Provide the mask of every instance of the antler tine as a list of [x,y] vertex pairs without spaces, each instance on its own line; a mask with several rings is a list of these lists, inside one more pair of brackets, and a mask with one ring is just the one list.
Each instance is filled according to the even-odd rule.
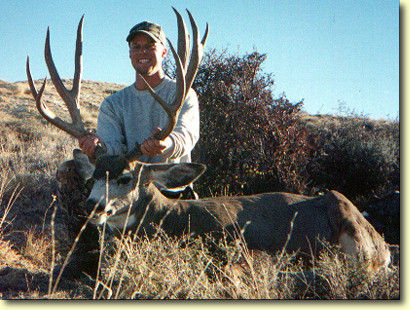
[[32,95],[35,101],[37,99],[38,93],[34,83],[32,77],[30,70],[29,63],[29,56],[27,56],[26,67],[26,72],[28,80],[28,82]]
[[189,36],[187,33],[187,31],[185,23],[180,13],[173,7],[172,8],[173,10],[176,15],[177,19],[178,31],[178,48],[177,46],[178,55],[182,63],[184,70],[185,73],[187,69],[187,62],[190,57],[190,41]]
[[200,43],[199,40],[199,32],[195,20],[189,10],[187,10],[192,28],[193,34],[193,47],[191,57],[186,73],[186,92],[188,92],[191,87],[196,75],[200,63],[203,55],[205,45],[208,35],[209,28],[207,22],[205,33]]
[[[84,127],[82,123],[79,105],[79,99],[81,79],[82,59],[82,27],[83,23],[84,15],[83,15],[79,23],[77,31],[77,35],[75,57],[75,71],[74,75],[73,86],[70,91],[65,87],[58,73],[53,60],[51,52],[50,43],[50,32],[48,27],[47,34],[45,46],[45,57],[46,63],[50,73],[51,79],[58,93],[65,103],[72,119],[74,125],[78,125]],[[84,131],[85,134],[85,128]]]
[[185,76],[183,68],[183,65],[171,42],[168,40],[169,44],[177,66],[176,75],[177,73],[176,80],[176,95],[173,106],[168,106],[172,113],[169,114],[168,121],[167,125],[162,130],[156,137],[157,139],[162,140],[166,138],[171,133],[175,126],[182,106],[185,99],[186,89],[186,83]]
[[75,55],[75,70],[74,74],[72,90],[71,90],[75,95],[77,106],[79,106],[79,99],[81,86],[82,64],[82,34],[83,26],[84,14],[80,20],[77,30],[76,46]]

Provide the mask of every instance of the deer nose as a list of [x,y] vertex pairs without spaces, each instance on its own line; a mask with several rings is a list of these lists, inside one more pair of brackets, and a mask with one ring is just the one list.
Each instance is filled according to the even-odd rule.
[[85,209],[87,215],[90,215],[95,208],[95,213],[99,213],[105,210],[105,205],[99,202],[92,199],[90,199],[86,201],[85,207],[86,211]]

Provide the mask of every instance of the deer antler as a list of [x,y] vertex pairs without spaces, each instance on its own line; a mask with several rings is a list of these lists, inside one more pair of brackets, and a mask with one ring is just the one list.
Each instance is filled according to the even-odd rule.
[[45,89],[47,79],[46,77],[39,92],[38,93],[32,78],[29,65],[29,58],[27,56],[26,71],[31,92],[36,102],[37,109],[40,113],[47,121],[71,135],[77,138],[80,138],[86,135],[86,130],[80,114],[79,99],[81,83],[82,55],[82,28],[84,16],[83,14],[78,26],[75,55],[75,70],[72,89],[68,90],[64,85],[58,73],[52,58],[50,46],[50,32],[48,28],[45,45],[45,58],[52,81],[58,93],[65,103],[69,112],[72,122],[73,123],[69,123],[56,116],[42,100],[42,96]]
[[[151,94],[155,99],[164,109],[168,116],[168,123],[156,136],[157,140],[162,140],[169,136],[175,127],[180,111],[188,92],[191,87],[194,80],[201,60],[203,55],[204,47],[208,34],[208,24],[206,25],[206,29],[203,37],[200,42],[198,28],[194,19],[190,12],[187,10],[192,28],[193,34],[193,43],[192,54],[189,50],[189,37],[187,33],[185,24],[181,15],[174,7],[173,9],[177,17],[178,31],[178,52],[176,52],[170,40],[167,39],[171,49],[176,65],[176,96],[173,104],[171,105],[158,96],[152,88],[140,74],[140,76]],[[137,142],[134,148],[124,156],[130,161],[136,161],[142,154],[140,146]],[[189,60],[189,64],[187,64],[188,58]]]

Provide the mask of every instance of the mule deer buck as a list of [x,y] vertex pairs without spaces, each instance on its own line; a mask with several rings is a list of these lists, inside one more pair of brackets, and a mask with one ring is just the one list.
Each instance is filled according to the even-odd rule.
[[[261,250],[272,254],[286,247],[286,251],[299,251],[310,253],[318,249],[317,238],[323,239],[333,244],[339,244],[344,252],[351,255],[362,255],[369,260],[370,267],[376,269],[389,264],[390,258],[389,248],[382,238],[348,199],[336,191],[330,191],[327,195],[317,198],[287,193],[268,193],[250,196],[205,198],[197,200],[186,200],[170,199],[163,196],[153,182],[157,182],[169,188],[185,186],[196,180],[205,171],[205,166],[198,163],[168,164],[148,164],[137,161],[141,154],[139,144],[132,151],[121,156],[100,155],[93,164],[80,150],[74,150],[74,159],[78,172],[84,180],[93,178],[95,182],[87,201],[85,211],[89,214],[95,211],[92,221],[97,225],[105,223],[121,231],[130,231],[139,235],[152,235],[155,231],[154,224],[160,225],[167,235],[178,236],[191,233],[198,235],[213,234],[217,236],[224,234],[233,238],[243,238],[248,248]],[[169,41],[177,66],[177,95],[174,103],[170,104],[165,102],[149,87],[150,92],[169,115],[168,125],[161,132],[159,139],[163,139],[172,131],[182,103],[193,82],[202,56],[208,29],[200,43],[198,30],[194,20],[188,11],[193,31],[193,49],[190,57],[188,38],[182,18],[176,10],[178,24],[178,51],[176,52]],[[27,74],[31,90],[41,114],[51,123],[77,138],[85,134],[86,130],[82,122],[78,105],[80,88],[81,64],[81,40],[82,18],[78,30],[76,54],[76,65],[73,88],[70,92],[64,87],[52,61],[49,43],[49,33],[47,33],[45,58],[54,84],[58,92],[66,104],[73,120],[72,124],[63,121],[51,113],[41,99],[45,84],[38,93],[34,87],[27,60]]]

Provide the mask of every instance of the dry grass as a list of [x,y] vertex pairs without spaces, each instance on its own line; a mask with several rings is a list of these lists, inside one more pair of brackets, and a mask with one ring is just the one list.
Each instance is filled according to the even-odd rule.
[[107,251],[108,265],[102,269],[102,274],[94,289],[94,297],[108,299],[286,299],[335,299],[339,300],[350,299],[399,299],[399,268],[383,269],[376,273],[369,272],[365,261],[351,259],[340,253],[338,247],[330,247],[316,260],[312,259],[307,261],[297,260],[296,256],[284,253],[272,256],[262,252],[249,252],[239,244],[213,243],[212,239],[204,240],[190,240],[186,237],[173,240],[161,234],[153,240],[142,239],[135,241],[128,237],[117,241],[114,248]]
[[[70,158],[76,142],[64,133],[45,123],[37,113],[25,83],[9,83],[1,81],[0,88],[0,299],[72,299],[91,298],[114,299],[365,299],[400,299],[399,275],[399,261],[391,269],[372,274],[367,271],[365,262],[349,260],[339,253],[337,248],[329,248],[319,259],[303,261],[285,252],[272,256],[259,252],[250,252],[239,243],[229,244],[223,241],[216,243],[211,239],[202,240],[183,237],[178,239],[168,238],[159,229],[157,237],[152,240],[142,239],[134,240],[128,236],[104,245],[104,255],[106,263],[102,264],[98,281],[61,281],[55,290],[50,282],[50,272],[54,264],[62,264],[70,250],[64,224],[65,214],[60,210],[53,216],[56,191],[55,171],[62,162]],[[99,104],[105,96],[123,87],[119,85],[84,81],[82,89],[82,113],[89,124],[94,125]],[[51,84],[47,84],[45,100],[58,115],[68,114]]]
[[44,234],[38,232],[35,228],[31,228],[31,229],[24,233],[26,239],[26,243],[22,250],[22,254],[27,258],[31,260],[36,264],[45,268],[49,267],[49,262],[46,256],[49,256],[49,252],[51,247],[51,243],[48,236]]

